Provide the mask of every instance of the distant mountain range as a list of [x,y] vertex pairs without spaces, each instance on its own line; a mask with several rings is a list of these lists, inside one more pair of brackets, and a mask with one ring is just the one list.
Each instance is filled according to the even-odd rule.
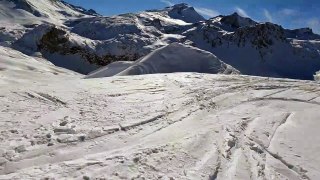
[[[251,75],[301,79],[313,79],[314,74],[320,69],[320,35],[314,33],[308,28],[290,30],[272,23],[259,23],[249,18],[242,17],[236,13],[230,15],[213,17],[207,20],[197,13],[195,9],[186,4],[179,4],[159,10],[149,10],[138,13],[131,13],[108,17],[101,16],[93,10],[88,10],[57,0],[1,0],[0,5],[0,45],[10,47],[30,56],[43,57],[54,64],[83,74],[87,74],[111,63],[121,61],[135,61],[146,56],[156,50],[174,43],[179,43],[183,46],[191,46],[211,53],[223,63],[230,65],[242,74]],[[187,61],[195,61],[195,59],[187,59]],[[184,51],[176,51],[182,53]]]

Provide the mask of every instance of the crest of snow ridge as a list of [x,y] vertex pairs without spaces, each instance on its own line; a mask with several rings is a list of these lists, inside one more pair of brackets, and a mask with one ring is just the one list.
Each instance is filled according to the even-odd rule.
[[43,11],[43,7],[51,9],[51,6],[57,8],[58,13],[59,13],[66,16],[71,16],[74,14],[73,12],[84,15],[98,16],[99,14],[94,11],[93,9],[87,10],[81,7],[70,4],[62,0],[11,0],[3,0],[5,3],[5,1],[10,2],[14,4],[14,9],[18,9],[23,10],[32,14],[37,17],[46,17],[50,16],[49,12],[47,12]]

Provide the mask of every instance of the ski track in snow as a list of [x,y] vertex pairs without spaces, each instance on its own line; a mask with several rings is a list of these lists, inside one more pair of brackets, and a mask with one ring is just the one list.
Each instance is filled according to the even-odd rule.
[[[316,109],[320,106],[320,101],[316,101],[320,94],[318,85],[307,81],[298,81],[231,75],[210,75],[190,73],[177,73],[126,77],[117,77],[97,79],[81,79],[77,76],[66,75],[52,76],[50,84],[48,78],[40,77],[32,84],[27,78],[18,84],[12,84],[10,80],[2,82],[7,85],[1,88],[1,145],[1,155],[0,179],[65,178],[81,179],[85,177],[113,179],[143,179],[218,179],[281,179],[285,177],[300,179],[316,179],[320,174],[315,169],[319,168],[319,163],[316,158],[310,162],[305,159],[298,140],[289,136],[281,145],[277,144],[277,137],[287,132],[282,129],[296,122],[295,115],[310,113],[320,116]],[[293,145],[288,152],[299,152],[300,159],[296,160],[291,153],[284,153],[286,141]]]
[[[319,37],[309,29],[287,30],[270,23],[260,24],[236,14],[216,17],[206,21],[190,6],[181,4],[163,9],[109,17],[101,17],[91,11],[86,11],[61,2],[30,0],[16,2],[0,1],[1,19],[0,35],[3,40],[0,45],[0,179],[170,179],[203,179],[207,180],[226,179],[308,179],[320,179],[320,143],[319,126],[320,87],[317,82],[234,75],[239,72],[223,62],[229,63],[245,73],[268,76],[310,79],[319,66]],[[43,35],[50,35],[49,30],[55,37],[47,39],[48,43],[55,43],[56,36],[62,36],[63,47],[74,46],[65,52],[48,53],[45,49],[39,49],[39,41],[44,40]],[[97,77],[93,79],[52,65],[54,63],[84,73],[101,67],[90,63],[84,57],[104,56],[100,61],[121,60],[92,72],[88,77]],[[99,78],[105,76],[184,71],[203,72],[203,69],[216,75],[193,73],[181,73]],[[191,59],[186,64],[180,57]],[[203,62],[190,62],[201,58]],[[313,77],[319,81],[319,73]],[[55,29],[46,23],[55,24]],[[234,24],[243,28],[233,28]],[[285,51],[286,59],[282,59]]]

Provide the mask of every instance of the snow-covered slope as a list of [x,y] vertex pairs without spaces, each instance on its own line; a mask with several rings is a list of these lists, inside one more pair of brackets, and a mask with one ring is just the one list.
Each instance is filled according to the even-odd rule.
[[[287,30],[278,25],[270,23],[246,23],[249,24],[238,28],[235,26],[227,26],[220,21],[216,20],[221,17],[217,17],[214,21],[211,19],[203,23],[198,24],[197,26],[183,33],[186,37],[187,43],[200,48],[211,52],[224,62],[229,64],[237,69],[243,74],[264,76],[279,77],[284,77],[298,79],[313,79],[313,76],[320,67],[320,50],[318,45],[319,41],[317,40],[298,40],[287,37]],[[250,21],[246,18],[242,20]],[[231,16],[237,16],[235,14]]]
[[206,19],[202,17],[202,16],[197,13],[195,9],[187,4],[183,3],[181,4],[177,4],[171,7],[167,7],[164,11],[167,11],[168,15],[172,18],[175,19],[179,19],[184,21],[188,23],[196,23],[200,21],[204,21]]
[[[166,8],[162,10],[152,10],[135,14],[123,14],[118,16],[108,17],[93,16],[73,17],[66,20],[62,18],[63,26],[56,22],[55,26],[48,24],[35,25],[29,28],[23,28],[15,34],[7,33],[14,31],[3,28],[3,35],[6,39],[3,43],[12,47],[29,55],[35,52],[40,52],[47,59],[59,66],[65,67],[81,73],[86,74],[95,69],[115,61],[133,61],[146,55],[156,49],[174,42],[180,41],[184,36],[177,34],[182,32],[192,26],[192,22],[203,19],[193,8],[184,4]],[[64,63],[56,60],[57,59],[63,59]]]
[[[195,48],[191,46],[187,46],[179,43],[174,43],[161,48],[156,50],[144,57],[138,60],[132,64],[124,70],[121,69],[126,65],[122,63],[121,68],[117,69],[119,73],[115,74],[120,76],[127,75],[133,75],[150,74],[163,73],[186,72],[211,73],[209,74],[236,74],[240,73],[237,70],[221,61],[211,53]],[[116,70],[109,65],[105,68],[99,70],[87,76],[89,78],[106,77],[114,74],[109,72]],[[116,65],[120,65],[117,62]]]
[[161,74],[134,76],[118,76],[106,78],[82,79],[81,75],[56,72],[57,68],[7,48],[0,48],[0,140],[0,179],[201,179],[320,179],[319,126],[320,86],[314,82],[233,75],[218,75],[187,73]]
[[98,14],[91,10],[89,11],[79,7],[73,6],[63,1],[57,0],[1,0],[0,3],[1,12],[0,17],[0,22],[15,23],[19,23],[23,25],[27,25],[31,23],[41,23],[41,21],[45,21],[55,23],[62,23],[63,18],[65,20],[69,18],[82,16],[87,15],[96,15]]
[[24,54],[20,52],[10,48],[0,46],[0,70],[2,74],[1,78],[9,78],[13,81],[16,77],[16,81],[19,81],[19,79],[24,78],[31,75],[31,73],[35,73],[47,75],[48,74],[56,75],[61,74],[74,75],[78,74],[78,73],[54,66],[53,64],[46,60],[41,58],[31,57]]

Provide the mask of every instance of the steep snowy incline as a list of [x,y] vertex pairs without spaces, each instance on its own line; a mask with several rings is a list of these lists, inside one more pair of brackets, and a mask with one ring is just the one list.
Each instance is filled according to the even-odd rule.
[[33,79],[31,77],[36,75],[40,75],[47,76],[48,74],[53,75],[57,75],[61,74],[75,76],[80,76],[79,74],[69,70],[63,68],[57,67],[48,61],[42,58],[31,57],[24,54],[20,52],[10,48],[0,46],[0,70],[2,75],[0,77],[4,79],[8,78],[12,80],[18,82],[20,79],[27,78]]
[[206,19],[200,15],[195,9],[187,4],[183,3],[181,4],[177,4],[173,6],[169,7],[168,7],[163,11],[167,11],[169,16],[174,19],[179,19],[184,21],[188,23],[196,23],[200,21],[204,21]]
[[[82,79],[80,75],[46,72],[51,65],[41,65],[36,61],[10,50],[0,49],[1,57],[0,84],[0,179],[201,179],[310,179],[320,179],[319,128],[320,89],[319,84],[309,81],[301,81],[232,75],[218,75],[187,73],[159,74],[123,77],[119,76],[95,79]],[[16,76],[21,72],[22,76]],[[23,64],[18,62],[29,62]]]
[[[194,47],[188,46],[178,43],[174,43],[161,48],[156,50],[132,64],[132,65],[121,72],[119,71],[118,75],[122,76],[125,75],[135,75],[148,74],[163,73],[186,72],[196,72],[200,73],[221,74],[239,74],[239,71],[221,61],[211,53],[202,50]],[[93,78],[111,76],[110,70],[115,72],[115,69],[111,68],[110,69],[110,65],[98,71],[90,74],[87,78]]]
[[79,17],[87,15],[99,15],[93,11],[88,11],[84,9],[79,7],[73,6],[63,1],[57,0],[1,0],[0,3],[1,12],[0,15],[0,22],[12,23],[25,24],[29,25],[33,23],[40,23],[44,21],[50,22],[56,24],[61,24],[64,20],[72,18]]

